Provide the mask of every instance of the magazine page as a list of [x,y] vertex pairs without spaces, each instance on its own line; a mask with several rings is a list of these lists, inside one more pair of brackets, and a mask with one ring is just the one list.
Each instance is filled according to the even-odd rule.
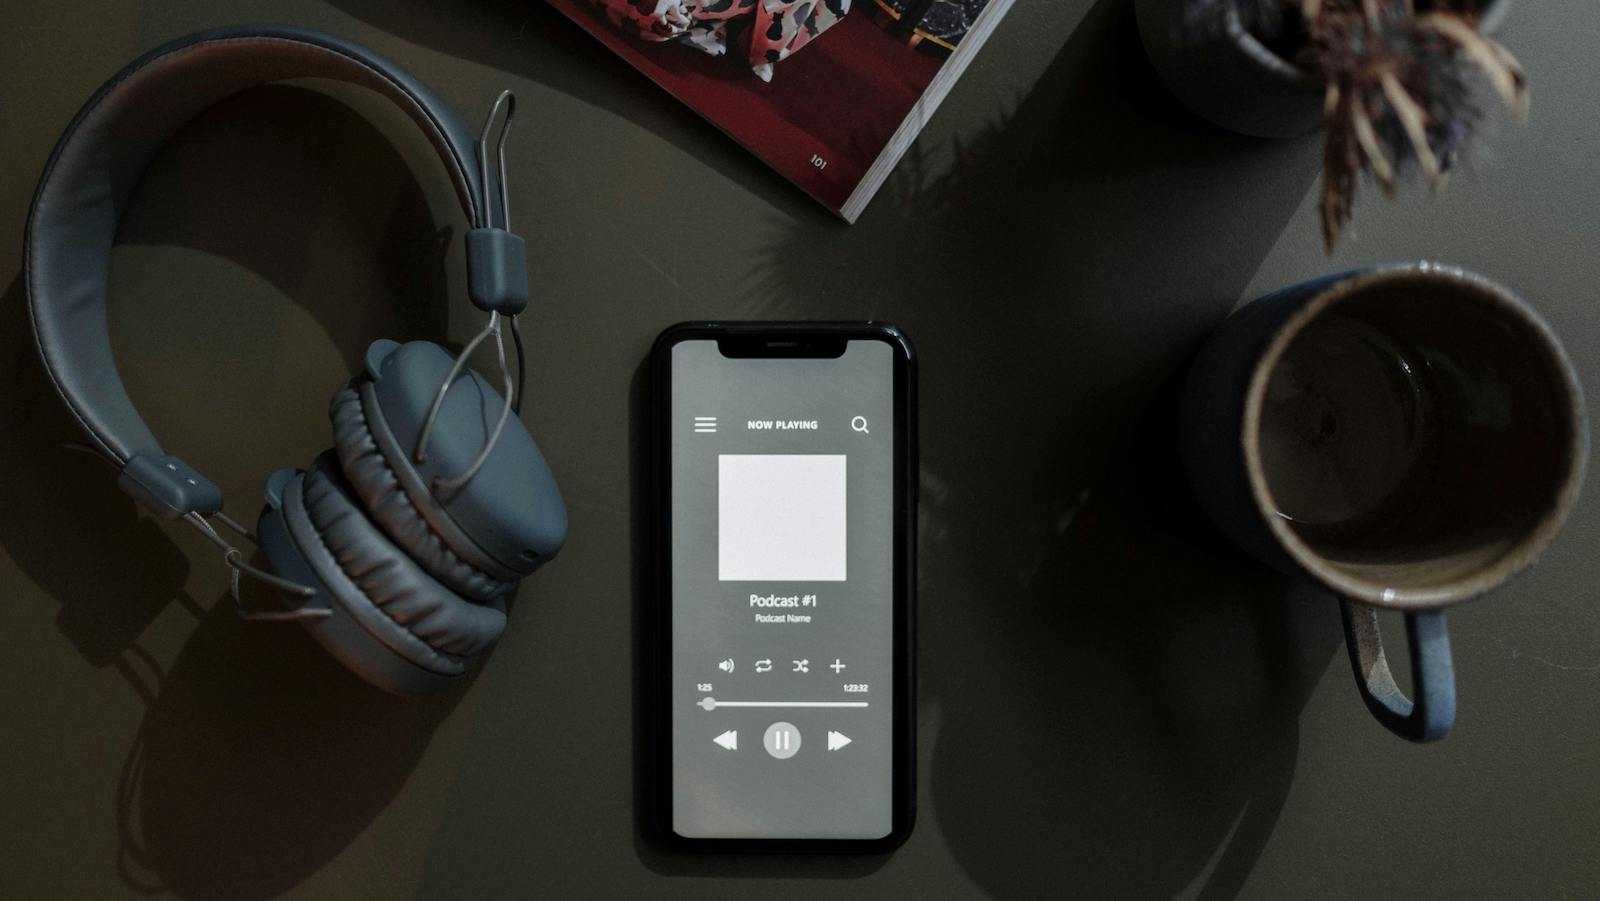
[[852,220],[888,172],[879,157],[897,159],[945,90],[930,90],[945,74],[957,75],[977,45],[1011,0],[549,0],[556,7],[678,99],[700,113],[830,209]]

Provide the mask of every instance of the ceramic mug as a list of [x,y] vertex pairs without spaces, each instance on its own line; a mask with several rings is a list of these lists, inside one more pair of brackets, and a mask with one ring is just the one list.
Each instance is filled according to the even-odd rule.
[[[1501,286],[1458,268],[1421,263],[1380,266],[1323,277],[1277,291],[1239,309],[1211,336],[1196,359],[1184,389],[1180,425],[1184,465],[1201,507],[1236,543],[1270,566],[1323,584],[1339,597],[1351,664],[1367,707],[1390,731],[1416,742],[1442,738],[1454,722],[1456,688],[1444,608],[1490,591],[1533,562],[1563,525],[1580,490],[1587,453],[1587,426],[1581,389],[1571,363],[1554,334],[1526,304]],[[1397,686],[1386,659],[1377,617],[1380,609],[1403,611],[1410,645],[1413,700]]]

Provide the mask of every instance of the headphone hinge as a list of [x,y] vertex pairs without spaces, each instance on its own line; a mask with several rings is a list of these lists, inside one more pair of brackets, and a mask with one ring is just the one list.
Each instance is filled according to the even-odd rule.
[[526,309],[530,300],[528,267],[525,241],[519,236],[502,228],[477,228],[469,231],[466,238],[466,254],[468,269],[468,295],[474,305],[486,312],[497,312],[506,316],[516,316]]
[[159,518],[170,520],[197,513],[207,517],[222,510],[222,495],[220,489],[190,465],[172,455],[141,453],[133,456],[121,467],[117,483],[118,487]]

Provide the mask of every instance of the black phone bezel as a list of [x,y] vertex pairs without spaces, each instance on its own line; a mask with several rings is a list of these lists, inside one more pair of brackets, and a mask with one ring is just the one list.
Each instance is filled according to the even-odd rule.
[[[653,345],[650,363],[650,495],[654,504],[651,533],[652,574],[645,603],[647,770],[648,833],[658,842],[677,850],[711,852],[885,853],[898,847],[908,838],[915,820],[915,571],[917,479],[916,354],[910,340],[895,326],[874,322],[728,322],[700,321],[679,323],[664,330]],[[670,689],[672,648],[671,611],[671,469],[669,431],[671,420],[671,349],[681,341],[716,339],[725,355],[752,358],[838,357],[851,340],[880,340],[894,348],[894,403],[897,415],[894,442],[895,563],[893,580],[892,805],[891,832],[879,839],[716,839],[683,837],[673,830],[671,793],[672,761]]]

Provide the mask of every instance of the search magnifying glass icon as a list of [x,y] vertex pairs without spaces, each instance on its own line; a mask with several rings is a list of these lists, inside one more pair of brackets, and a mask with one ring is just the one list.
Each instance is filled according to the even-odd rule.
[[854,431],[866,434],[870,434],[866,417],[857,415],[851,421],[851,427]]

